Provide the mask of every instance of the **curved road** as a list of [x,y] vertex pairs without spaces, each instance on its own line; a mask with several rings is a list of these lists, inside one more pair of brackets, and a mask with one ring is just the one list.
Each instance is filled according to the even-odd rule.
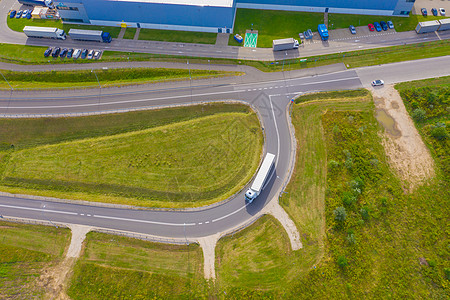
[[203,209],[188,211],[160,211],[113,208],[46,201],[4,196],[0,197],[0,215],[77,224],[149,234],[162,237],[185,238],[193,238],[206,236],[225,231],[248,221],[267,204],[270,199],[277,200],[277,192],[282,186],[289,171],[291,144],[286,108],[293,96],[311,91],[353,89],[368,85],[371,79],[381,78],[388,84],[402,81],[450,75],[450,56],[350,70],[338,70],[343,67],[329,66],[331,73],[304,77],[298,71],[279,73],[259,74],[253,78],[246,76],[224,80],[225,83],[217,84],[210,81],[197,82],[195,86],[179,83],[174,86],[158,86],[150,91],[148,87],[136,87],[124,89],[92,90],[48,93],[44,92],[1,92],[0,97],[0,115],[5,116],[21,116],[25,115],[89,113],[132,109],[179,104],[189,104],[205,101],[238,100],[246,102],[253,106],[260,114],[266,136],[266,150],[277,155],[275,174],[262,194],[250,205],[245,204],[243,193],[245,190],[229,201],[220,205]]

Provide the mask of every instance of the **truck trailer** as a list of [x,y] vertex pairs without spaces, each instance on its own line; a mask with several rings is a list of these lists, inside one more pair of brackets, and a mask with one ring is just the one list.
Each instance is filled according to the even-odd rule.
[[248,203],[252,203],[255,198],[261,193],[270,177],[270,175],[275,163],[275,154],[267,153],[256,176],[254,181],[252,185],[245,194],[245,198]]
[[110,33],[96,30],[88,30],[74,29],[70,29],[68,33],[70,37],[74,40],[93,41],[108,43],[110,43],[112,40]]
[[56,28],[44,27],[29,26],[25,26],[23,30],[23,31],[27,36],[27,37],[48,38],[65,40],[66,39],[66,35],[64,31],[64,30]]
[[299,45],[299,41],[292,38],[285,38],[287,39],[283,39],[273,40],[273,51],[277,51],[294,49],[298,49]]
[[320,36],[323,41],[327,41],[329,37],[329,35],[327,27],[326,28],[325,24],[319,24],[318,27],[318,32]]
[[440,19],[439,21],[440,25],[438,29],[438,31],[442,31],[449,30],[450,28],[450,18],[446,18],[448,19]]
[[416,33],[420,34],[423,33],[433,32],[437,30],[440,26],[442,24],[438,22],[440,21],[434,20],[433,21],[419,22],[415,29]]

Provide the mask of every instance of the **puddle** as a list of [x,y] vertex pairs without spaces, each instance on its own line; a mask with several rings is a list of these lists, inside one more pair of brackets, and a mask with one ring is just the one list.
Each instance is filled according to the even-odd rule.
[[376,118],[389,134],[395,137],[399,137],[401,136],[401,132],[397,129],[396,128],[396,124],[393,118],[387,114],[384,110],[380,109],[378,109],[375,116]]

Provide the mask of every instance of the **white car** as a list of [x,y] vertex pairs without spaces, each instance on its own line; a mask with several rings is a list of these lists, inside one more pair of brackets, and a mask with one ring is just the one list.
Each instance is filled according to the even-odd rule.
[[375,80],[371,82],[372,86],[380,86],[384,85],[384,81],[382,80]]
[[87,57],[87,59],[93,59],[94,54],[94,50],[89,50]]
[[439,8],[439,13],[440,11],[441,16],[445,16],[446,13],[444,8]]
[[75,49],[72,57],[74,58],[72,59],[77,59],[79,58],[81,54],[81,50],[79,49]]

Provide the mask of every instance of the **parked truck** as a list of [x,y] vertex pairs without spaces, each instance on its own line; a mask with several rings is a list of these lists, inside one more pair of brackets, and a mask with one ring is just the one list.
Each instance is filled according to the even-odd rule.
[[287,39],[283,39],[273,40],[273,51],[277,51],[294,49],[298,49],[299,45],[299,42],[293,38],[285,38]]
[[261,193],[270,177],[270,175],[275,163],[275,154],[267,153],[256,176],[254,181],[250,188],[245,194],[245,199],[251,204],[255,198]]
[[56,28],[44,27],[29,26],[25,26],[23,30],[23,31],[27,36],[27,37],[48,38],[65,40],[66,38],[66,34],[64,30]]
[[437,31],[441,24],[436,20],[432,20],[434,21],[419,22],[415,29],[416,33],[417,33],[419,34],[424,33],[432,32]]
[[73,40],[94,41],[108,43],[110,43],[112,40],[110,33],[96,30],[88,30],[74,29],[70,29],[68,34]]
[[318,32],[320,36],[323,41],[327,41],[329,37],[329,35],[327,27],[326,28],[325,24],[319,24],[318,27]]
[[450,28],[450,18],[446,18],[448,19],[440,19],[439,21],[440,25],[438,29],[438,31],[442,31],[449,30]]

